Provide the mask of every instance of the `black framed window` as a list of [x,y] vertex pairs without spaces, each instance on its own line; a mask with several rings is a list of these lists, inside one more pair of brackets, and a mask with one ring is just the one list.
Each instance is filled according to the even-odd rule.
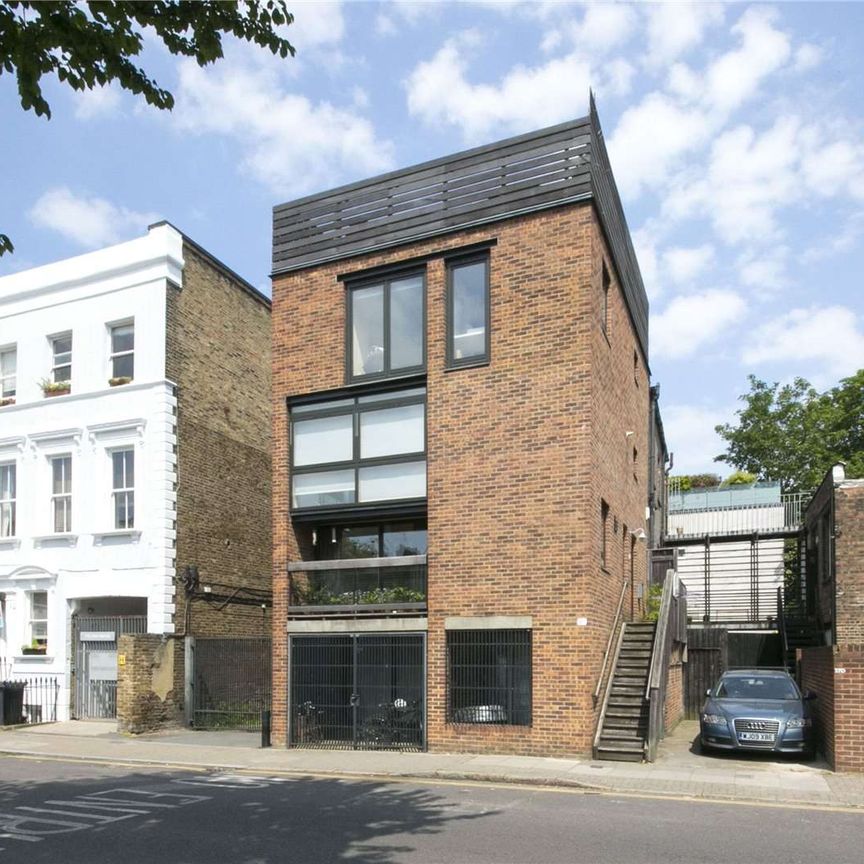
[[480,630],[447,630],[447,721],[456,724],[489,724],[530,726],[532,721],[532,631],[527,629],[497,630]]
[[370,282],[349,285],[347,289],[347,323],[346,354],[347,376],[349,380],[364,380],[412,373],[425,370],[425,271],[416,271]]
[[318,525],[313,530],[313,545],[316,560],[341,560],[359,558],[374,558],[423,555],[427,554],[427,528],[425,518],[381,523],[369,523],[334,525]]
[[488,362],[490,355],[490,316],[489,261],[488,254],[447,261],[447,366],[453,368]]
[[426,499],[426,433],[425,425],[426,387],[420,387],[292,407],[291,412],[292,441],[291,454],[292,488],[292,508],[299,509],[360,505],[378,502]]

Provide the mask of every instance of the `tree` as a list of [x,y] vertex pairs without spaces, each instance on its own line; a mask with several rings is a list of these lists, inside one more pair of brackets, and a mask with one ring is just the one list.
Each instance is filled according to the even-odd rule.
[[770,384],[749,375],[750,392],[740,397],[746,406],[736,413],[738,423],[718,425],[715,430],[727,443],[727,451],[716,457],[715,461],[724,461],[763,480],[779,480],[786,491],[812,489],[818,485],[831,465],[839,461],[846,462],[849,476],[864,476],[864,368],[820,395],[804,378],[797,378],[789,385]]
[[[0,73],[15,74],[22,108],[50,119],[51,111],[40,86],[43,75],[54,75],[77,92],[115,82],[123,89],[142,96],[154,108],[172,110],[175,101],[171,93],[164,89],[132,60],[142,52],[144,29],[160,40],[171,54],[194,58],[201,67],[223,58],[222,37],[225,33],[262,47],[283,58],[294,55],[294,47],[276,31],[294,21],[283,0],[249,0],[245,2],[158,0],[151,2],[37,2],[30,0],[0,0]],[[14,250],[11,242],[5,234],[0,234],[0,255]]]

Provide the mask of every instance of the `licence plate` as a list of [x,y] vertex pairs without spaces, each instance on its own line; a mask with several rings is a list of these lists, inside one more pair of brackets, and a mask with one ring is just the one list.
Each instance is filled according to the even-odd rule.
[[751,732],[741,732],[738,736],[740,740],[744,741],[761,742],[773,742],[775,736],[771,733]]

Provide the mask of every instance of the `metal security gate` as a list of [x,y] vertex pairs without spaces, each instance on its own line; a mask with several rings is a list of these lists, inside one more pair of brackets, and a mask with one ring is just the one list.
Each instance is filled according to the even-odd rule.
[[298,636],[291,638],[290,729],[291,746],[310,748],[425,750],[425,636],[421,634],[382,634],[378,635]]
[[117,713],[116,695],[117,681],[117,640],[121,634],[147,633],[147,616],[78,616],[73,618],[73,638],[76,644],[75,687],[75,709],[74,716],[78,719],[114,719]]
[[201,729],[241,729],[256,730],[261,728],[262,712],[271,710],[271,639],[262,637],[237,637],[233,638],[197,637],[191,640],[192,726]]

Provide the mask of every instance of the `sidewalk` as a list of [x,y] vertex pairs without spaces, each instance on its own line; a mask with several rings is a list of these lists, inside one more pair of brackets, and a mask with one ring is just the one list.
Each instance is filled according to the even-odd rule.
[[184,729],[156,735],[132,737],[117,734],[114,722],[70,722],[0,731],[0,753],[7,754],[213,769],[250,771],[260,774],[334,774],[343,776],[462,780],[568,786],[590,791],[664,795],[717,800],[864,808],[864,775],[834,774],[823,764],[776,761],[760,754],[739,757],[694,755],[690,747],[699,727],[693,722],[682,723],[662,745],[657,762],[645,764],[594,761],[587,758],[550,758],[492,755],[359,751],[260,749],[258,734],[239,732],[198,732]]

